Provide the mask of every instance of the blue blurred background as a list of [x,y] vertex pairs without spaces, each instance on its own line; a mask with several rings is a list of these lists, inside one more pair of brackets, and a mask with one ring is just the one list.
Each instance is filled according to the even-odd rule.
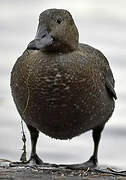
[[[99,150],[99,163],[103,165],[112,165],[124,168],[126,167],[126,122],[126,85],[125,81],[126,75],[126,1],[124,0],[69,0],[61,0],[63,1],[55,0],[35,0],[37,1],[29,0],[21,0],[23,1],[15,0],[0,0],[0,158],[8,159],[14,161],[19,159],[22,152],[21,129],[21,119],[16,109],[11,96],[10,85],[10,72],[16,60],[23,52],[27,46],[28,43],[34,38],[37,27],[39,14],[46,9],[51,8],[63,8],[69,10],[72,14],[80,34],[80,42],[88,44],[102,51],[109,61],[116,81],[116,86],[115,88],[119,99],[116,102],[116,107],[114,113],[103,132]],[[38,153],[44,161],[56,163],[76,163],[83,162],[88,159],[92,152],[93,148],[93,144],[90,131],[78,137],[76,137],[69,141],[63,141],[52,139],[41,133],[40,136],[37,148]],[[27,138],[28,155],[29,157],[30,148],[29,133],[25,126],[25,131]]]

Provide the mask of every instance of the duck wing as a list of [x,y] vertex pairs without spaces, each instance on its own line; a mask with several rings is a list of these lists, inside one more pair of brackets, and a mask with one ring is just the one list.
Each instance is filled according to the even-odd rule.
[[116,101],[117,97],[116,93],[114,89],[115,84],[115,80],[114,80],[112,72],[110,68],[107,69],[105,84],[109,94],[110,94]]

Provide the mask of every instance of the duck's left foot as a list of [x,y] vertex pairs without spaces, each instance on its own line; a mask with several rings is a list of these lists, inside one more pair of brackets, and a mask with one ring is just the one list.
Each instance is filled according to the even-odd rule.
[[86,170],[95,168],[97,166],[97,162],[94,162],[94,161],[90,159],[91,160],[86,161],[85,163],[77,164],[66,165],[67,170],[68,169],[77,170]]

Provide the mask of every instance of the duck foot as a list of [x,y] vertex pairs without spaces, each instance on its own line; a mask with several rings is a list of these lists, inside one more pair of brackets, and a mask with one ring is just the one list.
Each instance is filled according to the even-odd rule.
[[11,161],[10,166],[26,166],[24,165],[28,166],[27,165],[29,166],[42,165],[44,164],[42,160],[41,160],[37,154],[33,154],[35,155],[32,155],[28,161],[12,162]]
[[28,161],[26,163],[30,165],[43,165],[44,164],[42,160],[41,160],[37,154],[33,154],[35,155],[32,155]]
[[45,168],[58,168],[59,166],[59,165],[47,163],[45,163],[41,160],[37,154],[33,154],[35,155],[32,155],[28,161],[25,161],[21,162],[23,161],[15,162],[11,162],[10,161],[9,166],[13,167],[20,166],[25,166],[28,167],[26,166],[30,167],[28,166],[33,167],[39,166]]
[[59,167],[59,166],[55,164],[45,163],[41,160],[37,154],[35,154],[31,156],[30,159],[24,164],[27,164],[31,166],[35,166],[38,165],[45,168],[52,167]]
[[60,165],[63,166],[67,169],[74,170],[86,170],[95,168],[97,165],[97,163],[92,162],[94,161],[89,160],[89,161],[84,162],[86,163],[76,164],[64,165]]

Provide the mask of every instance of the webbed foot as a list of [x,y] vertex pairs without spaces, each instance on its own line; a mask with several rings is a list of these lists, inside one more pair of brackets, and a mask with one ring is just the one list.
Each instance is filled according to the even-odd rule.
[[35,155],[31,156],[29,160],[27,161],[11,162],[10,165],[11,166],[26,166],[24,165],[28,166],[26,165],[30,166],[39,165],[43,165],[44,164],[42,160],[41,160],[37,154],[33,154]]
[[27,162],[27,164],[32,165],[43,165],[44,164],[42,160],[41,160],[37,154],[34,154],[34,155],[30,157],[30,158]]
[[95,162],[91,159],[83,163],[79,164],[74,164],[66,165],[67,170],[68,169],[77,170],[83,170],[92,169],[96,167],[97,166],[97,162]]

